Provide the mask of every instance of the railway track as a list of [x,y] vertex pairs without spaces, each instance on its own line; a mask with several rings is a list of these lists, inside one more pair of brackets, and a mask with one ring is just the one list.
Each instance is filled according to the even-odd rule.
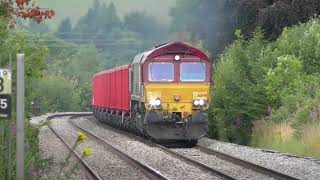
[[[253,171],[257,173],[262,174],[275,179],[288,180],[297,180],[297,178],[291,176],[259,165],[255,164],[251,162],[240,159],[221,152],[210,149],[201,146],[197,146],[193,148],[196,149],[204,153],[215,156],[221,159],[240,166]],[[156,147],[164,151],[185,162],[198,167],[205,171],[210,172],[214,175],[221,177],[225,179],[237,179],[221,171],[208,166],[200,162],[180,154],[172,150],[161,145],[155,143],[151,141],[138,136],[131,133],[114,128],[102,123],[98,122],[96,122],[100,125],[104,126],[104,127],[123,135],[128,136],[136,140],[149,145],[149,146]],[[72,121],[70,121],[71,123],[80,128],[81,128]],[[88,133],[85,129],[82,128],[82,130],[87,132]]]
[[[139,170],[149,178],[152,179],[168,179],[157,170],[134,159],[119,149],[97,136],[93,133],[72,121],[78,117],[89,116],[92,114],[88,113],[89,114],[78,114],[74,115],[70,114],[64,115],[55,115],[47,119],[53,119],[53,118],[69,116],[68,121],[71,125],[80,130],[86,133],[98,142],[102,143],[109,150],[114,154],[132,166]],[[155,143],[151,141],[130,133],[125,131],[119,130],[102,123],[94,121],[105,128],[116,132],[123,135],[128,136],[133,139],[140,142],[144,143],[152,147],[156,147],[178,159],[179,159],[191,165],[199,168],[206,172],[210,172],[213,176],[218,176],[224,179],[236,179],[236,178],[220,170],[210,167],[203,163],[196,160],[194,160],[171,149]],[[296,180],[297,178],[263,167],[247,161],[210,149],[201,146],[197,146],[192,149],[198,150],[203,153],[217,157],[221,159],[253,171],[267,176],[276,179],[285,179]],[[80,156],[73,151],[73,153],[80,161],[83,166],[92,179],[102,179],[85,161],[81,160]],[[72,149],[63,138],[59,136],[55,130],[49,125],[50,130],[70,149]],[[93,118],[85,118],[92,121],[93,121]]]
[[199,146],[197,146],[193,148],[196,149],[202,152],[207,154],[216,156],[226,161],[236,164],[240,166],[245,167],[254,171],[265,175],[270,176],[276,179],[291,180],[299,180],[296,178],[279,172],[262,166],[258,165],[248,161],[243,160],[227,154],[214,150],[205,147]]
[[[120,134],[124,134],[127,136],[129,136],[135,140],[139,141],[153,147],[157,147],[166,152],[183,161],[187,163],[197,167],[205,171],[210,172],[215,176],[218,176],[224,179],[232,180],[236,179],[224,173],[207,166],[204,164],[198,162],[186,157],[179,154],[165,147],[147,140],[124,131],[113,128],[104,124],[100,124],[103,126],[110,128]],[[81,127],[71,120],[75,118],[80,116],[74,116],[68,120],[74,126],[93,137],[106,144],[108,144],[113,148],[114,148],[116,152],[115,153],[120,150],[118,150],[108,143],[102,139],[98,137],[91,132]],[[128,159],[132,159],[131,157],[123,153]],[[156,170],[152,170],[152,171],[157,172]]]
[[[48,127],[55,135],[58,139],[60,139],[63,144],[68,148],[79,161],[86,171],[86,173],[90,176],[87,178],[91,179],[96,180],[103,180],[99,174],[93,170],[93,168],[82,159],[72,148],[51,126],[49,123]],[[52,119],[56,117],[61,117],[66,116],[68,115],[55,115],[54,117],[50,117],[50,119]]]
[[137,169],[142,171],[145,175],[151,179],[160,180],[164,180],[169,179],[163,175],[158,171],[149,166],[144,164],[137,160],[129,156],[125,153],[119,149],[115,147],[101,138],[95,135],[91,132],[81,127],[74,123],[71,119],[81,116],[82,115],[75,115],[77,116],[72,116],[69,120],[70,124],[71,124],[78,129],[84,132],[92,138],[102,143],[103,145],[120,158]]

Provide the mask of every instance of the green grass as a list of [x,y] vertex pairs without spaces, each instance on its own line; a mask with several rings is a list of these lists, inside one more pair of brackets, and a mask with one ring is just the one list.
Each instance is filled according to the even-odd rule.
[[256,147],[270,149],[297,155],[313,157],[319,159],[320,159],[320,124],[311,124],[307,126],[299,137],[295,136],[295,132],[293,128],[289,124],[285,123],[279,124],[272,123],[268,123],[264,121],[260,121],[255,124],[254,131],[252,138],[252,145]]
[[[40,170],[47,166],[47,161],[42,159],[41,160],[39,145],[38,135],[40,126],[34,126],[30,124],[28,120],[25,121],[25,179],[39,179],[39,170]],[[11,174],[11,179],[15,179],[16,147],[16,139],[15,141],[16,134],[16,130],[13,130],[12,133],[13,134],[11,144],[11,163],[9,163],[9,152],[8,131],[9,127],[8,126],[8,120],[4,121],[5,120],[0,120],[0,127],[1,131],[0,135],[0,151],[0,179],[8,179],[9,175],[8,173],[10,168]],[[2,131],[4,129],[6,131]]]

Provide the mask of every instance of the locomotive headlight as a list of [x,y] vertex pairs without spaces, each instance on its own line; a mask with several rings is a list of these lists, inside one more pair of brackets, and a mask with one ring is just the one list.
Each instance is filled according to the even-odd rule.
[[199,105],[202,106],[204,105],[204,100],[202,99],[199,100]]
[[194,103],[195,106],[198,106],[200,104],[199,100],[195,100]]
[[152,101],[151,99],[149,103],[153,106],[155,106],[156,102],[155,98],[154,100],[153,98]]
[[149,105],[156,106],[160,106],[161,104],[161,100],[159,99],[151,99],[149,103],[151,104]]
[[202,99],[198,99],[193,101],[194,106],[203,106],[207,105],[208,102],[206,100]]
[[156,99],[155,101],[155,105],[158,106],[162,105],[161,104],[161,100],[160,99]]

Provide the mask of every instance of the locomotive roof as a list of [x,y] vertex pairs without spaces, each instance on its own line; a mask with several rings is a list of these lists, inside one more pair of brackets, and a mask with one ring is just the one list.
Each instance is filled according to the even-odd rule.
[[143,52],[135,56],[133,60],[132,59],[132,64],[138,63],[142,63],[150,59],[161,55],[170,54],[177,54],[194,55],[199,57],[204,60],[209,61],[209,59],[207,55],[198,49],[190,46],[184,43],[180,42],[170,42],[168,43],[167,43],[159,45],[148,51]]

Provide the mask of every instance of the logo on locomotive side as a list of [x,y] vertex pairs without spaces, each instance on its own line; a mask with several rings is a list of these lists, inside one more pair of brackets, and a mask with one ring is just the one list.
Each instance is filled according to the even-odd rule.
[[157,91],[151,91],[149,92],[148,93],[148,99],[154,99],[161,98],[161,93]]
[[199,98],[203,99],[207,99],[208,95],[207,92],[193,92],[193,99],[199,99]]

